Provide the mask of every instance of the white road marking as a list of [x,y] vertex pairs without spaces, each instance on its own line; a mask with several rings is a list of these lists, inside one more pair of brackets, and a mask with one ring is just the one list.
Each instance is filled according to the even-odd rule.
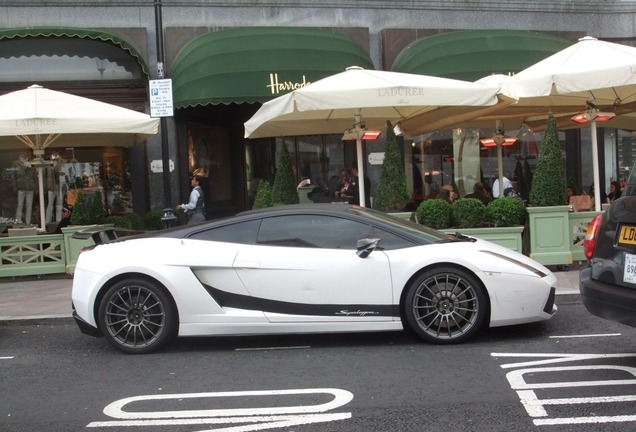
[[[247,432],[275,428],[281,428],[313,423],[336,421],[351,418],[351,413],[326,413],[350,402],[353,398],[353,394],[345,390],[328,388],[319,388],[315,389],[301,389],[254,391],[219,392],[136,396],[118,400],[105,407],[103,411],[107,416],[123,420],[115,421],[100,421],[88,423],[87,427],[157,426],[170,425],[233,425],[240,425],[200,432],[218,431],[231,432]],[[176,399],[228,398],[233,397],[261,396],[314,395],[317,394],[329,394],[334,397],[331,401],[321,404],[261,408],[257,407],[247,408],[141,412],[129,412],[122,409],[128,404],[143,401],[152,401]]]
[[6,356],[4,357],[0,357],[0,360],[5,360],[12,359],[15,357],[11,356]]
[[612,333],[608,334],[598,334],[576,335],[564,335],[550,336],[548,337],[552,339],[563,338],[577,338],[598,337],[611,337],[620,336],[623,334],[619,333]]
[[153,420],[138,420],[116,421],[91,422],[87,427],[156,426],[202,425],[209,424],[230,424],[245,423],[249,424],[264,423],[259,425],[224,428],[223,432],[238,431],[249,431],[260,430],[270,428],[287,427],[297,425],[342,420],[351,418],[351,413],[339,413],[337,414],[316,414],[285,416],[263,416],[241,417],[209,418],[179,419]]
[[501,365],[503,369],[518,367],[533,366],[558,363],[587,360],[604,359],[617,358],[636,357],[636,353],[616,354],[575,354],[553,353],[491,353],[491,357],[509,357],[532,358],[548,358],[548,359],[515,363],[512,363]]
[[[628,403],[627,407],[631,408],[636,400],[636,394],[627,394],[581,397],[540,399],[535,390],[554,389],[569,389],[599,386],[607,387],[612,386],[636,386],[636,367],[616,365],[587,365],[540,367],[527,367],[553,363],[557,363],[616,358],[636,357],[636,354],[552,354],[524,353],[490,353],[494,357],[520,357],[543,358],[542,360],[528,361],[502,365],[502,368],[526,367],[526,368],[509,371],[506,375],[512,389],[516,391],[522,404],[533,421],[535,425],[590,424],[626,422],[636,422],[636,415],[599,416],[593,415],[586,417],[557,417],[553,414],[549,414],[545,408],[547,406],[555,407],[581,404],[607,404],[612,403],[623,404]],[[553,376],[563,376],[563,372],[578,371],[602,371],[607,370],[624,372],[629,379],[611,379],[592,381],[553,381]],[[541,373],[547,373],[549,378],[546,382],[540,382]],[[525,381],[525,376],[530,376],[533,382],[529,383]],[[574,394],[578,393],[573,389]],[[536,417],[545,417],[540,419]]]
[[578,424],[589,424],[608,423],[631,422],[636,421],[636,415],[624,415],[620,416],[604,416],[582,417],[563,418],[543,419],[537,419],[533,420],[534,424],[539,426],[544,425]]

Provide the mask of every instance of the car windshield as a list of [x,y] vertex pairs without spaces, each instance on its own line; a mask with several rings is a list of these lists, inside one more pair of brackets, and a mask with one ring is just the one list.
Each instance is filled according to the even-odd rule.
[[397,226],[401,229],[420,237],[427,242],[432,242],[449,241],[450,236],[423,225],[400,218],[384,212],[367,208],[358,207],[354,207],[350,210],[355,213],[358,213],[369,218],[392,224]]

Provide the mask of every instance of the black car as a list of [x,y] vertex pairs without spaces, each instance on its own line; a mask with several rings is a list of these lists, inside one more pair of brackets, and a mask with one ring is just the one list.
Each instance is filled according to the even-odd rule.
[[617,200],[602,214],[595,217],[589,225],[584,243],[584,249],[588,264],[580,273],[580,288],[583,304],[589,312],[602,318],[636,327],[636,166],[635,166],[625,189],[626,194]]

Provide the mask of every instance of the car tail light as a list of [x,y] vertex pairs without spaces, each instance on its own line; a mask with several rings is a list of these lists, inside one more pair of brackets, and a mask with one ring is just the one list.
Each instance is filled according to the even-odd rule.
[[592,258],[596,244],[601,224],[602,214],[598,214],[600,215],[595,216],[589,224],[587,230],[583,245],[584,253],[585,256],[588,260]]

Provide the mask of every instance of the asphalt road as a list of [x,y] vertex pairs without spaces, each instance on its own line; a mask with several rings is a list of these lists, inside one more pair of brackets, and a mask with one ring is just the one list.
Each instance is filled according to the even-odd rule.
[[453,346],[437,346],[421,343],[406,333],[181,339],[158,354],[131,356],[115,351],[103,340],[82,335],[70,319],[56,320],[47,325],[24,324],[0,326],[0,430],[5,432],[24,431],[218,431],[231,432],[265,430],[293,432],[418,431],[623,431],[636,429],[636,330],[591,317],[580,304],[565,304],[550,322],[485,331],[470,343]]

